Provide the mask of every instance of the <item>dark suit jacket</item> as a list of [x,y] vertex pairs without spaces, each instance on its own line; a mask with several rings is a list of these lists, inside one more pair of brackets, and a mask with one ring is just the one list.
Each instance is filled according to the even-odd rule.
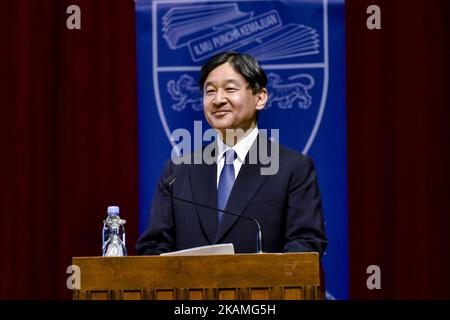
[[[233,186],[225,210],[257,219],[262,227],[264,252],[296,252],[315,251],[322,255],[327,243],[323,220],[321,199],[313,163],[310,158],[279,145],[279,169],[275,175],[261,175],[260,169],[265,166],[259,161],[255,164],[249,164],[249,155],[261,142],[271,143],[266,137],[260,134],[251,148]],[[153,199],[149,229],[139,238],[136,248],[139,255],[153,255],[171,251],[219,243],[233,243],[236,253],[251,253],[256,252],[257,229],[255,224],[248,220],[224,214],[220,226],[217,227],[217,211],[212,210],[174,200],[164,196],[161,189],[157,188]],[[164,168],[159,184],[172,174],[177,178],[171,188],[175,196],[217,208],[217,164],[175,164],[169,159]]]

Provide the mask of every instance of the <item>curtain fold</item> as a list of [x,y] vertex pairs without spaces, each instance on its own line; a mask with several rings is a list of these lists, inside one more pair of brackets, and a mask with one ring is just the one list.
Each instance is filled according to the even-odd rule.
[[[351,0],[346,2],[347,40],[347,69],[349,176],[350,298],[368,299],[450,299],[450,293],[450,213],[450,206],[447,200],[450,190],[450,98],[448,94],[450,67],[449,56],[450,23],[448,17],[450,6],[449,1],[369,1]],[[382,30],[369,31],[365,26],[367,6],[377,4],[381,9]],[[366,283],[368,276],[365,269],[373,263],[381,268],[381,290],[368,290]]]
[[[2,259],[0,266],[0,299],[71,299],[71,292],[66,288],[67,270],[73,256],[101,256],[101,237],[102,221],[106,216],[106,206],[115,204],[121,207],[121,217],[127,220],[127,248],[132,255],[138,231],[137,112],[134,1],[100,1],[19,0],[3,2],[0,14],[2,47],[0,54],[1,71],[0,120],[0,161],[1,165],[0,204],[1,219],[0,248]],[[81,8],[81,30],[68,30],[66,26],[66,8],[74,3]]]

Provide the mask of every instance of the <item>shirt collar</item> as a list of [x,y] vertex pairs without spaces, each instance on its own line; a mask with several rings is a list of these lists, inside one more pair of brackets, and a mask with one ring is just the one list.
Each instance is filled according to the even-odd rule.
[[[232,149],[236,152],[237,156],[241,162],[244,162],[245,158],[247,154],[258,134],[259,130],[257,126],[241,140],[237,144],[232,147]],[[227,145],[218,137],[217,139],[218,147],[218,156],[217,161],[220,161],[224,155],[224,154],[230,147]]]

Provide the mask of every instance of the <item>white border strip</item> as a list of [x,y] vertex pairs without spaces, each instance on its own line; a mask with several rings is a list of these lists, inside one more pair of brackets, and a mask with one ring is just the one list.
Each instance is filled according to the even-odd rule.
[[[325,68],[325,63],[312,63],[308,64],[263,64],[261,65],[264,70],[271,70],[292,69],[304,69],[321,68]],[[157,68],[157,72],[195,72],[200,71],[201,67],[199,66],[162,66]]]
[[329,81],[329,57],[328,34],[328,0],[323,0],[323,17],[324,39],[324,65],[325,63],[324,72],[324,78],[321,103],[319,111],[313,129],[305,147],[304,146],[303,153],[307,154],[313,143],[319,128],[322,119],[326,104],[328,91]]
[[166,120],[162,106],[160,106],[161,97],[160,97],[158,76],[157,71],[157,63],[158,59],[157,44],[157,32],[158,28],[157,19],[157,12],[156,7],[157,1],[152,3],[152,53],[153,61],[152,59],[153,65],[153,85],[156,102],[158,113],[165,132],[167,137],[171,144],[175,148],[174,150],[178,155],[180,151],[174,141],[173,141],[171,132]]

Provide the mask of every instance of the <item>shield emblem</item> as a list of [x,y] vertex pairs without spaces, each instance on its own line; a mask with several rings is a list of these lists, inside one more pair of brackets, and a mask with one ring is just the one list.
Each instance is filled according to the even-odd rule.
[[[290,147],[305,153],[311,148],[320,125],[326,104],[328,85],[328,56],[327,1],[307,1],[207,1],[152,1],[152,65],[153,87],[157,110],[168,140],[175,146],[171,133],[178,128],[185,128],[192,131],[194,127],[193,122],[204,119],[201,90],[197,87],[200,67],[211,56],[227,49],[250,54],[260,62],[268,77],[269,102],[259,116],[258,128],[271,129],[279,129],[279,141]],[[208,128],[205,120],[203,129]]]

